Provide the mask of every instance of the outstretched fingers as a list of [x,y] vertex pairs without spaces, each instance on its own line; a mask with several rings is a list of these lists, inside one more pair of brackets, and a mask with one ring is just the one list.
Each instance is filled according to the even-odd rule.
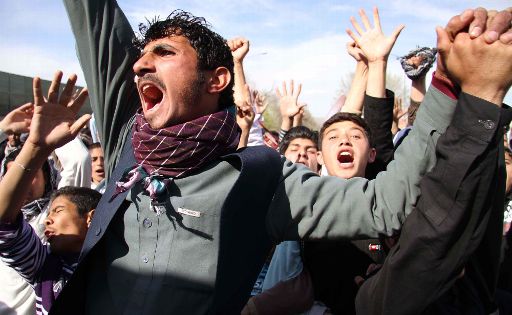
[[366,30],[367,31],[371,29],[372,29],[372,27],[368,18],[365,11],[362,9],[360,9],[359,12],[359,14],[361,18],[361,20]]
[[376,29],[381,30],[381,26],[379,12],[377,7],[374,7],[373,10],[373,14],[374,24]]
[[33,85],[34,105],[36,106],[40,106],[44,104],[45,100],[45,99],[42,93],[41,80],[39,77],[34,77],[33,81]]
[[55,105],[58,101],[59,95],[60,83],[62,79],[63,74],[62,71],[57,71],[55,74],[49,89],[47,99],[49,103],[55,103]]
[[352,16],[350,18],[351,23],[356,31],[357,31],[358,35],[361,36],[364,32],[359,24],[356,19]]
[[301,92],[302,88],[302,83],[300,83],[297,85],[297,89],[295,90],[295,94],[293,94],[295,99],[297,100]]
[[75,113],[78,113],[81,107],[82,107],[86,100],[88,96],[88,92],[87,88],[83,88],[78,95],[73,101],[66,103],[66,106],[70,109]]
[[60,96],[59,100],[59,104],[63,106],[68,106],[68,104],[72,98],[75,91],[74,90],[75,85],[77,80],[77,78],[76,74],[71,74],[69,77],[67,82]]

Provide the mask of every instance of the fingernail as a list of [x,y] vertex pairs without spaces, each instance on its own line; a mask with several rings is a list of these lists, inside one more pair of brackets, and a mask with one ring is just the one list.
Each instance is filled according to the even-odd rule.
[[477,26],[478,27],[474,27],[470,34],[473,37],[477,37],[482,33],[482,29],[481,28]]
[[489,42],[494,42],[499,38],[499,34],[495,31],[490,31],[485,34],[485,39]]

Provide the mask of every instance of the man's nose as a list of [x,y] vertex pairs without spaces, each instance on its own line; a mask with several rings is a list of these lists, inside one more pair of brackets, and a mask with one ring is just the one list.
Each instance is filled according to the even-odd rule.
[[154,65],[153,58],[151,53],[147,53],[143,55],[135,62],[135,63],[133,67],[134,72],[137,76],[141,77],[145,74],[147,73],[151,73],[155,71]]

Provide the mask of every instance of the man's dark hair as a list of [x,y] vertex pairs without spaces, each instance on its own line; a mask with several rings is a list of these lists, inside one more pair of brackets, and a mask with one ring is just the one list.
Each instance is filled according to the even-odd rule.
[[327,121],[325,121],[320,130],[319,140],[320,146],[321,151],[321,146],[325,130],[335,123],[346,121],[350,121],[359,126],[365,131],[370,147],[374,148],[372,132],[370,128],[364,119],[358,115],[350,113],[339,112],[330,117]]
[[134,44],[141,50],[152,41],[173,35],[186,37],[189,41],[191,46],[195,49],[198,59],[198,71],[213,70],[219,67],[224,67],[228,69],[231,75],[231,80],[227,87],[220,93],[219,104],[220,108],[225,108],[234,104],[233,93],[234,76],[233,67],[234,67],[232,54],[224,38],[210,29],[210,25],[204,18],[195,16],[188,12],[180,10],[174,10],[166,19],[161,20],[157,17],[152,21],[147,21],[147,25],[143,23],[139,24],[139,29],[140,35],[134,39]]
[[79,215],[82,217],[87,213],[93,209],[95,209],[98,203],[102,196],[99,192],[89,188],[81,187],[66,186],[59,189],[52,193],[50,200],[52,203],[56,198],[61,196],[67,198],[71,202],[76,205]]
[[318,150],[318,132],[312,130],[304,126],[298,126],[290,129],[285,135],[279,145],[278,149],[280,153],[284,155],[285,152],[292,141],[298,138],[302,138],[311,140],[315,145]]

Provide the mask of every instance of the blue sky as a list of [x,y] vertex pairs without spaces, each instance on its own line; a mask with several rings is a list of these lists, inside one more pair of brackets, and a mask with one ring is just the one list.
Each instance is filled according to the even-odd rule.
[[[133,27],[149,18],[168,15],[173,9],[180,8],[206,18],[217,32],[225,37],[244,36],[251,40],[251,49],[245,64],[249,82],[258,89],[270,90],[283,80],[293,79],[303,83],[302,101],[306,102],[310,111],[317,117],[324,117],[339,93],[342,78],[354,69],[355,63],[345,52],[345,44],[349,39],[344,30],[350,26],[349,17],[357,15],[357,9],[364,8],[368,13],[374,5],[379,7],[384,33],[389,34],[400,22],[406,25],[392,52],[389,64],[389,72],[403,75],[396,57],[403,55],[417,46],[435,46],[435,25],[444,25],[451,16],[458,14],[466,8],[480,6],[501,9],[511,5],[510,0],[487,0],[483,1],[463,0],[426,1],[412,0],[330,1],[222,0],[213,1],[183,0],[166,1],[154,0],[148,1],[118,0]],[[49,80],[56,69],[61,69],[67,74],[75,71],[81,78],[81,73],[74,49],[74,41],[62,2],[53,0],[18,0],[0,2],[0,36],[2,43],[0,54],[0,70],[30,76],[38,75]],[[506,100],[511,104],[512,97],[510,92]]]

